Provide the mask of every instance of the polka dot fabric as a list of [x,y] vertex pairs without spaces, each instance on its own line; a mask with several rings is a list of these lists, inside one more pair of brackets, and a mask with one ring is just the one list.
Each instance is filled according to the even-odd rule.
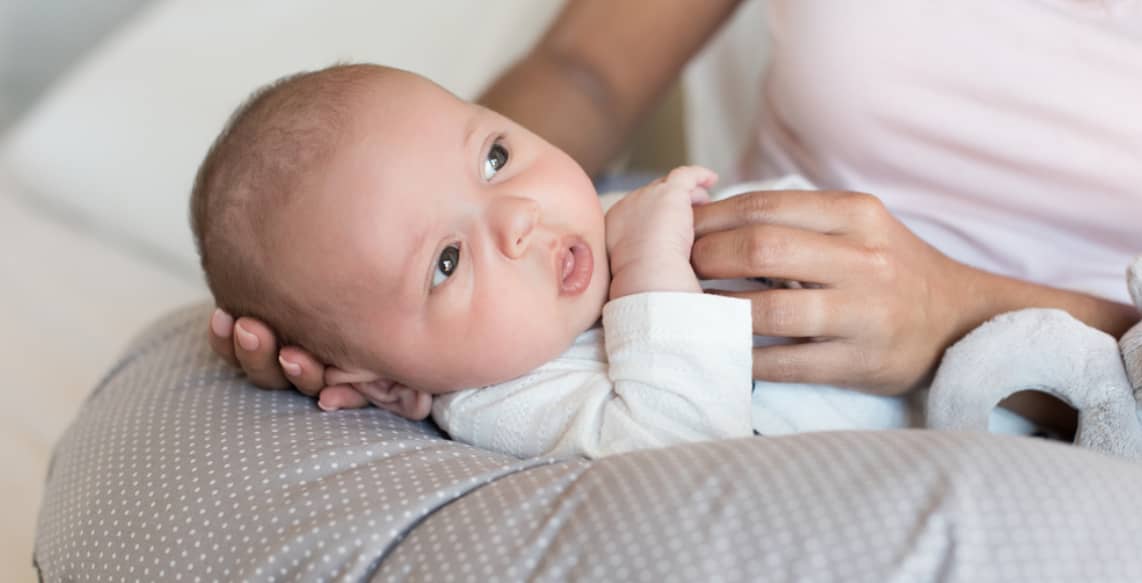
[[572,479],[556,468],[542,467],[505,477],[438,511],[416,528],[379,568],[373,582],[456,580],[602,581],[959,582],[1142,581],[1142,499],[1137,493],[1142,466],[1069,446],[1030,439],[981,434],[895,431],[804,434],[773,439],[758,438],[697,444],[605,458]]
[[1066,446],[1029,439],[920,431],[812,434],[715,442],[615,456],[601,460],[522,461],[448,441],[429,423],[411,423],[375,409],[325,414],[299,394],[255,390],[208,352],[203,329],[209,307],[198,306],[171,315],[140,336],[92,395],[56,448],[37,533],[35,558],[45,581],[422,581],[554,580],[693,581],[1142,581],[1142,497],[1137,495],[1142,466]]
[[366,578],[389,549],[422,518],[467,492],[503,476],[546,462],[519,460],[448,441],[429,423],[412,423],[376,409],[322,413],[310,399],[289,391],[260,391],[243,382],[236,371],[209,353],[202,327],[208,313],[204,307],[176,313],[133,343],[126,358],[97,388],[55,449],[38,526],[35,558],[45,581],[358,581]]

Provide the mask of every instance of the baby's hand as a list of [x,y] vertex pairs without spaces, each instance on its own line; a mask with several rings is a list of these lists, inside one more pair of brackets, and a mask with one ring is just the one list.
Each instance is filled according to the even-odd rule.
[[717,181],[716,173],[700,166],[685,166],[674,169],[667,176],[630,193],[611,208],[606,217],[606,231],[607,247],[612,274],[610,297],[614,299],[627,295],[649,291],[702,291],[690,263],[690,256],[694,238],[692,205],[707,202],[709,198],[707,189]]

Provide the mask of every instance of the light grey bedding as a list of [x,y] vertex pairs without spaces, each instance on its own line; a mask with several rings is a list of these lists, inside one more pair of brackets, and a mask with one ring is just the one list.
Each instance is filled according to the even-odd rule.
[[203,335],[208,306],[195,306],[170,315],[141,335],[97,388],[56,449],[36,538],[36,561],[45,580],[253,580],[508,580],[944,581],[1142,581],[1142,497],[1137,496],[1142,466],[1092,452],[1034,439],[920,431],[824,433],[715,442],[633,453],[599,460],[519,460],[446,440],[428,423],[411,423],[375,409],[324,414],[300,394],[256,390],[210,354]]

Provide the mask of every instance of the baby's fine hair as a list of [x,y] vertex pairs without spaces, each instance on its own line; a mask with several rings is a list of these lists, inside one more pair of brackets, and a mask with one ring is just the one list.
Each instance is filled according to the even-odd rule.
[[344,97],[382,67],[370,65],[340,65],[287,76],[255,91],[232,115],[202,161],[192,188],[190,206],[191,224],[207,283],[218,306],[236,317],[252,316],[273,327],[282,343],[299,345],[327,363],[340,364],[348,349],[334,322],[338,308],[334,298],[302,298],[269,271],[275,241],[270,241],[271,227],[298,196],[301,179],[328,161],[351,120],[347,119]]

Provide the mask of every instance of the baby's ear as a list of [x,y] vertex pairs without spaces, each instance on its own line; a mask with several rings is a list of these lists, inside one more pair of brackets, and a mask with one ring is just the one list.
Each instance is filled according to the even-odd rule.
[[431,413],[432,397],[430,393],[414,389],[367,371],[347,371],[335,368],[326,369],[326,382],[330,385],[349,385],[373,405],[412,420],[423,420]]

